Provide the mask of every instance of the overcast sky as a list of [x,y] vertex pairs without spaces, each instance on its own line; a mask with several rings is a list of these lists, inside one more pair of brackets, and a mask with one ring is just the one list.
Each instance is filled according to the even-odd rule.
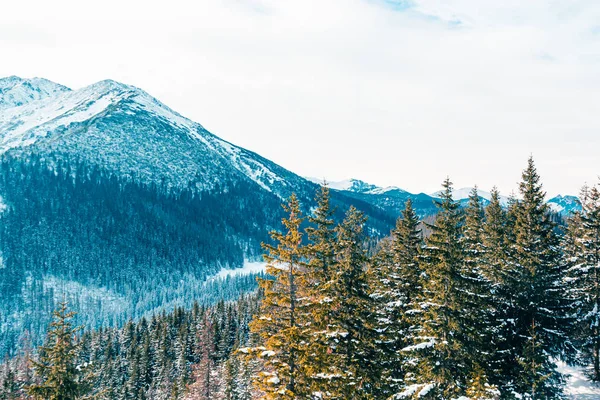
[[414,192],[434,192],[448,174],[458,188],[476,184],[488,191],[495,183],[505,195],[514,190],[528,156],[533,153],[548,194],[577,193],[583,182],[596,183],[600,172],[600,2],[596,0],[500,0],[277,0],[113,1],[42,1],[20,0],[0,4],[0,76],[44,77],[76,89],[107,78],[139,86],[180,113],[200,123],[220,137],[260,154],[301,175],[340,180],[353,177],[381,185],[395,185]]

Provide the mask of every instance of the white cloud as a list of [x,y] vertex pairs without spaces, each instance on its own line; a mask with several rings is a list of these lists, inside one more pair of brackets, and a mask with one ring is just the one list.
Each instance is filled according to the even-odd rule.
[[107,77],[140,86],[183,114],[199,122],[219,136],[257,152],[304,176],[326,176],[333,180],[355,177],[383,185],[396,185],[412,191],[434,192],[445,175],[450,175],[458,187],[477,184],[484,189],[496,184],[505,192],[512,191],[529,154],[535,156],[549,193],[576,192],[584,181],[593,181],[600,172],[600,117],[600,74],[600,3],[593,1],[544,1],[414,0],[410,2],[389,0],[288,0],[108,1],[97,2],[63,1],[30,1],[4,3],[0,9],[0,75],[42,76],[77,88]]

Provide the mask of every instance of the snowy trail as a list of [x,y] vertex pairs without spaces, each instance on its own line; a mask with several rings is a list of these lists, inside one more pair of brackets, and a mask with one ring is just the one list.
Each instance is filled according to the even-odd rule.
[[557,362],[558,370],[563,374],[568,375],[566,388],[565,389],[565,393],[569,398],[579,400],[600,399],[600,386],[593,384],[587,380],[581,368],[568,366],[562,362]]

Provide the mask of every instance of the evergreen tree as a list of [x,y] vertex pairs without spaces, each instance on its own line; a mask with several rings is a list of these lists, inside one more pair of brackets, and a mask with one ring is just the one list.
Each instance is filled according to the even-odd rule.
[[292,399],[306,396],[309,389],[305,369],[306,340],[305,325],[306,321],[300,319],[302,312],[298,309],[299,301],[299,288],[302,287],[306,252],[302,242],[301,224],[303,220],[298,199],[293,194],[284,208],[290,216],[282,221],[287,232],[271,232],[275,244],[265,244],[267,252],[265,258],[267,265],[266,271],[273,279],[259,279],[260,288],[264,292],[260,311],[251,322],[251,330],[262,339],[262,347],[253,349],[252,353],[261,358],[264,367],[255,381],[256,387],[263,392],[265,399]]
[[507,284],[510,272],[510,249],[507,232],[508,228],[507,214],[501,205],[498,189],[492,188],[490,202],[485,209],[485,220],[482,238],[485,254],[484,252],[483,274],[491,284],[488,303],[492,313],[492,334],[489,340],[490,354],[488,360],[487,375],[490,379],[506,396],[514,391],[513,381],[518,371],[518,366],[513,359],[516,352],[512,338],[514,327],[514,320],[512,316],[513,301]]
[[556,369],[552,357],[558,357],[569,347],[565,331],[569,329],[570,320],[567,316],[568,305],[563,283],[564,268],[555,227],[549,216],[548,207],[544,201],[545,194],[532,158],[530,158],[526,169],[524,170],[519,188],[522,198],[515,207],[514,234],[514,242],[512,246],[512,269],[508,275],[511,295],[514,300],[514,311],[515,331],[512,338],[516,351],[516,360],[521,367],[515,378],[517,392],[531,399],[544,398],[555,398],[560,395],[564,381],[562,376]]
[[463,339],[469,359],[469,367],[472,375],[479,388],[487,390],[496,389],[484,380],[495,372],[491,363],[491,354],[494,350],[491,345],[497,332],[495,322],[496,306],[493,302],[494,298],[492,295],[494,284],[487,273],[487,249],[484,244],[484,221],[485,213],[476,187],[470,192],[468,205],[465,210],[465,216],[463,232],[464,260],[462,264],[460,280],[458,288],[462,297],[463,304],[461,329],[464,333]]
[[572,337],[577,345],[578,352],[576,361],[587,367],[590,379],[596,382],[600,381],[600,190],[596,185],[591,188],[584,188],[581,195],[582,211],[577,213],[570,218],[567,233],[564,240],[566,259],[569,266],[568,280],[570,297],[573,301],[572,305],[576,320]]
[[378,254],[374,257],[373,266],[373,274],[375,278],[374,288],[371,297],[380,303],[378,315],[378,330],[379,358],[383,373],[381,384],[381,396],[389,396],[400,391],[405,372],[405,355],[401,350],[408,345],[407,338],[410,327],[416,324],[415,313],[407,313],[410,306],[422,295],[421,280],[422,272],[419,263],[420,249],[422,245],[422,236],[418,218],[409,198],[402,213],[402,217],[398,219],[390,241],[384,241]]
[[14,400],[20,397],[20,391],[19,384],[15,372],[7,360],[3,367],[2,372],[0,376],[0,400]]
[[316,200],[317,206],[309,218],[311,225],[306,230],[310,242],[306,249],[307,263],[303,291],[305,317],[311,322],[307,328],[310,353],[306,367],[310,382],[312,391],[322,393],[332,393],[340,376],[336,372],[335,358],[331,357],[330,336],[335,335],[334,312],[334,300],[339,294],[336,290],[333,278],[338,270],[335,250],[336,242],[335,224],[333,218],[334,210],[330,204],[330,192],[327,186],[323,185],[317,193]]
[[368,259],[365,248],[364,235],[364,224],[366,220],[363,214],[351,206],[343,222],[336,227],[337,238],[336,245],[336,269],[331,278],[332,293],[338,293],[332,300],[332,312],[328,336],[332,369],[330,376],[331,382],[327,387],[328,391],[319,391],[322,397],[338,399],[366,399],[373,395],[375,384],[379,379],[379,367],[377,363],[375,347],[375,326],[367,269]]
[[417,326],[412,328],[409,337],[411,344],[403,349],[409,357],[407,363],[411,368],[404,381],[404,389],[397,397],[411,396],[428,399],[450,399],[464,395],[472,372],[471,359],[469,352],[465,310],[466,303],[464,297],[465,284],[461,274],[465,260],[464,242],[461,240],[463,220],[459,206],[452,198],[452,184],[448,178],[443,183],[443,191],[438,202],[439,212],[433,225],[428,225],[432,232],[426,241],[426,245],[423,250],[423,267],[425,275],[422,281],[423,295],[411,304],[410,313],[415,312],[421,313]]
[[36,376],[39,382],[28,387],[28,393],[38,400],[73,400],[81,398],[90,391],[87,378],[76,363],[77,347],[75,336],[80,329],[72,326],[70,320],[75,314],[67,310],[67,303],[63,301],[53,315],[54,319],[50,325],[46,344],[40,348],[40,359],[34,362]]

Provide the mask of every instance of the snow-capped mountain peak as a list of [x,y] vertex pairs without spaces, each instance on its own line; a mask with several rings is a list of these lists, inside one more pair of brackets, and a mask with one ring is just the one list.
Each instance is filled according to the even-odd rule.
[[551,210],[558,213],[566,215],[576,211],[581,211],[582,208],[581,203],[578,197],[570,195],[558,195],[546,201]]
[[4,78],[0,78],[0,109],[15,107],[24,105],[31,102],[55,96],[62,93],[71,91],[66,87],[43,78],[36,78],[26,79],[14,76]]
[[326,182],[331,189],[354,192],[354,193],[373,194],[383,194],[392,191],[405,192],[404,190],[395,186],[381,187],[356,179],[349,179],[341,181],[333,181],[333,182],[322,179],[311,177],[307,177],[306,179],[315,183],[320,184]]

